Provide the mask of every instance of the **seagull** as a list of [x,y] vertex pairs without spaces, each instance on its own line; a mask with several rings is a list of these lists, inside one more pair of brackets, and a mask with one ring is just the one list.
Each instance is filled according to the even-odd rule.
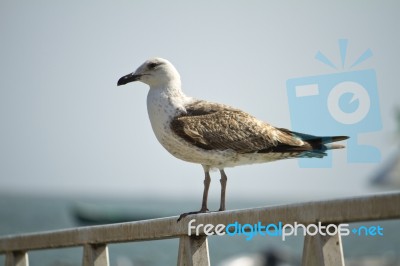
[[189,214],[205,213],[209,211],[207,206],[208,192],[211,180],[209,171],[215,169],[220,171],[221,194],[219,211],[225,211],[225,198],[227,178],[224,168],[257,163],[263,163],[292,158],[321,158],[327,155],[326,150],[344,148],[344,145],[332,144],[332,142],[346,140],[348,136],[329,136],[323,137],[300,133],[272,126],[239,109],[226,105],[193,98],[185,95],[182,90],[180,76],[177,70],[168,60],[160,58],[151,58],[138,67],[136,71],[122,77],[118,81],[118,86],[132,82],[139,81],[149,85],[150,89],[147,96],[147,109],[152,128],[157,139],[165,149],[175,157],[185,161],[202,165],[205,176],[201,209],[198,211],[185,213],[180,216],[178,221]]

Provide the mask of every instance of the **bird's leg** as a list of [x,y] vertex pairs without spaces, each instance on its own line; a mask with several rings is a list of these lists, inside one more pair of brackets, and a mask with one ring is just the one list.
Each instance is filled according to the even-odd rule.
[[181,214],[177,221],[179,222],[180,220],[188,215],[202,213],[204,213],[208,211],[207,205],[208,197],[209,185],[210,187],[211,180],[209,172],[209,169],[205,167],[204,170],[205,174],[204,185],[203,196],[202,201],[202,205],[200,211],[190,212]]
[[202,205],[201,210],[198,212],[204,212],[208,211],[207,205],[208,197],[209,185],[210,187],[211,180],[210,176],[209,171],[205,171],[204,188],[203,192]]
[[224,211],[225,209],[225,196],[227,180],[227,177],[223,169],[221,170],[220,171],[221,177],[220,181],[221,185],[221,192],[220,207],[219,211]]

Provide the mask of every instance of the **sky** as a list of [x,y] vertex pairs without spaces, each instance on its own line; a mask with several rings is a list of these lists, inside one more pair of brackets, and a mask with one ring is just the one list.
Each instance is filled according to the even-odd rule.
[[[0,1],[0,193],[55,195],[139,196],[201,199],[204,174],[201,166],[181,161],[173,157],[157,142],[149,123],[146,105],[147,85],[138,83],[117,87],[117,79],[133,71],[147,59],[156,56],[165,58],[172,62],[180,73],[185,93],[194,97],[237,107],[275,126],[292,128],[291,117],[304,110],[292,111],[288,98],[287,81],[294,78],[329,75],[357,70],[372,69],[376,75],[377,92],[370,98],[379,105],[374,110],[382,127],[354,135],[357,142],[376,147],[382,158],[376,162],[350,163],[345,149],[332,152],[332,168],[303,168],[296,159],[264,164],[237,167],[225,170],[228,176],[227,199],[267,198],[272,197],[289,198],[295,196],[306,200],[324,197],[361,195],[375,191],[368,183],[374,175],[397,150],[395,111],[400,102],[398,87],[398,63],[400,59],[400,38],[398,29],[400,5],[397,1],[337,1],[333,2],[307,1],[220,1],[216,2],[158,1]],[[309,114],[309,119],[319,123],[308,133],[317,134],[327,128],[317,120],[320,110],[315,107]],[[213,171],[210,198],[219,198],[219,173]],[[346,63],[342,69],[338,40],[347,39]],[[373,55],[350,70],[348,66],[369,48]],[[318,50],[339,67],[335,69],[315,59]]]

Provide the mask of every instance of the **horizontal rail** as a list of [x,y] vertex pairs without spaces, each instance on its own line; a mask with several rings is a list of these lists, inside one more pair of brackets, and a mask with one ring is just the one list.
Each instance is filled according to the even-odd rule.
[[307,225],[318,222],[327,223],[346,223],[364,221],[392,219],[400,219],[400,193],[384,193],[386,194],[371,195],[360,197],[282,205],[220,212],[201,214],[186,217],[177,223],[177,216],[164,218],[116,224],[86,227],[21,235],[0,237],[0,255],[12,252],[79,246],[152,240],[174,238],[178,238],[188,234],[188,222],[195,217],[197,224],[228,224],[236,222],[243,224],[253,224],[259,221],[273,223],[293,224],[295,222]]

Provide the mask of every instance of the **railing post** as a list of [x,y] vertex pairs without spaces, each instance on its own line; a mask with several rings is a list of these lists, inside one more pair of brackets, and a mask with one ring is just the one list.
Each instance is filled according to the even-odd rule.
[[304,266],[344,266],[344,260],[342,243],[340,234],[338,233],[332,236],[328,234],[323,235],[319,234],[312,236],[306,234],[304,241],[302,264]]
[[6,254],[5,265],[6,266],[29,266],[29,264],[28,253],[19,251],[17,252],[10,252]]
[[109,263],[108,248],[106,244],[100,244],[98,245],[85,245],[84,248],[83,257],[83,261],[82,265],[85,266],[109,266]]
[[208,241],[206,236],[187,236],[185,235],[180,237],[178,256],[178,261],[177,266],[210,266],[210,262],[208,248]]

